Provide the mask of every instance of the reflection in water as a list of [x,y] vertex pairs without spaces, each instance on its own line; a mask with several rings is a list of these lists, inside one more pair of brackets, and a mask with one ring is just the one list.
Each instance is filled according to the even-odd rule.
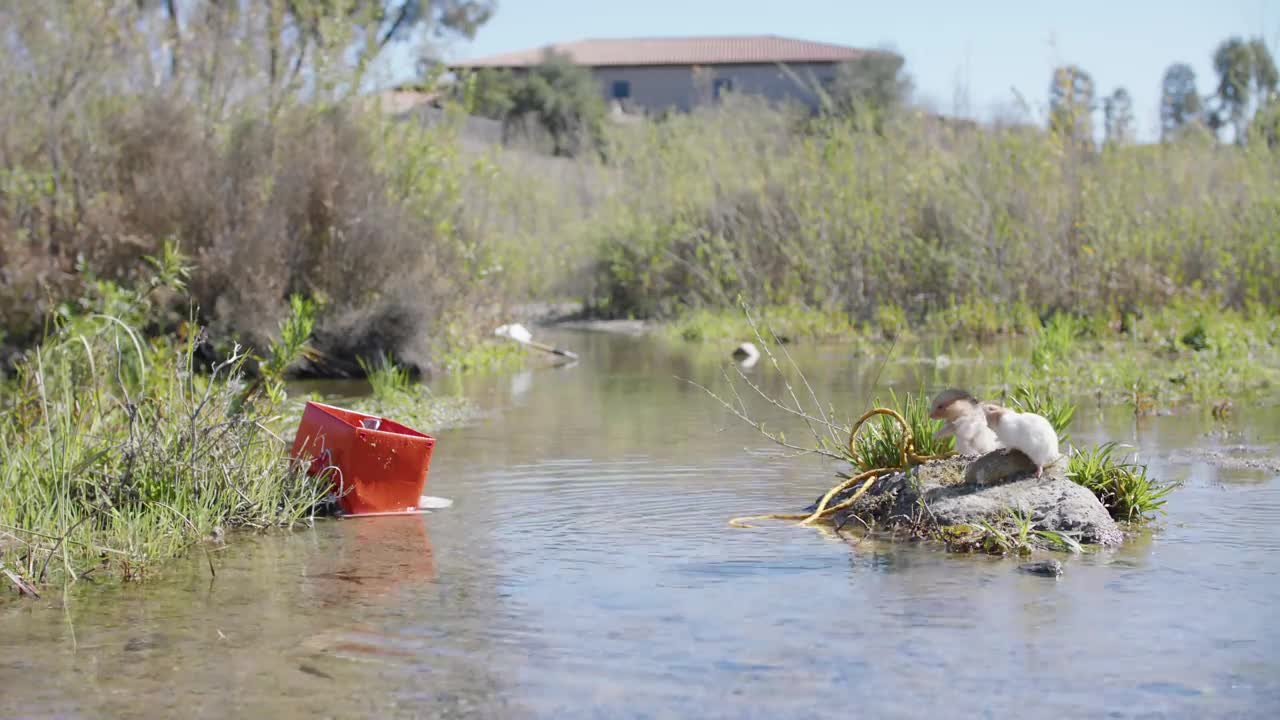
[[[1102,409],[1082,401],[1074,436],[1084,442],[1113,439],[1137,444],[1155,476],[1183,481],[1157,531],[1140,533],[1120,549],[1065,560],[1066,574],[1055,581],[1014,572],[1017,561],[956,555],[814,528],[730,529],[730,516],[804,506],[831,486],[835,466],[810,458],[792,458],[765,443],[685,378],[724,394],[731,346],[690,352],[645,339],[582,334],[560,342],[583,357],[573,368],[542,365],[513,375],[449,380],[493,412],[470,426],[440,432],[427,493],[452,498],[454,506],[426,515],[324,521],[311,530],[239,539],[217,555],[218,576],[211,580],[199,554],[145,586],[78,586],[65,601],[0,603],[0,647],[21,649],[0,654],[0,716],[131,716],[648,717],[963,716],[1081,716],[1159,714],[1271,716],[1280,701],[1280,633],[1272,619],[1279,597],[1280,477],[1253,469],[1223,468],[1185,451],[1243,445],[1274,450],[1280,442],[1280,410],[1244,407],[1222,436],[1199,416],[1135,419],[1122,408]],[[790,347],[819,394],[849,420],[880,394],[989,382],[992,369],[949,350],[950,362],[881,363],[841,347]],[[752,411],[793,438],[806,431],[775,408],[748,398]],[[771,362],[745,370],[774,397],[786,391]]]
[[305,560],[302,592],[323,607],[348,605],[357,600],[361,602],[395,602],[395,590],[405,586],[414,586],[435,580],[435,565],[424,515],[404,515],[375,518],[354,517],[333,521],[335,552],[313,555]]

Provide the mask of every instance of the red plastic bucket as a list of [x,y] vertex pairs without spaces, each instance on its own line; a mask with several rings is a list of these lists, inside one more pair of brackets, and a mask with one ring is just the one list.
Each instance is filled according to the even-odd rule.
[[291,451],[292,458],[311,461],[307,474],[314,475],[328,470],[332,472],[334,489],[343,513],[350,515],[415,512],[426,483],[435,438],[389,419],[314,402],[307,402]]

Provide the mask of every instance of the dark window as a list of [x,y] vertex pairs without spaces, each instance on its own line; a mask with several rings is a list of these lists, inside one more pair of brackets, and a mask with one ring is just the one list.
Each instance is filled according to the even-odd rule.
[[729,78],[718,78],[713,81],[713,93],[715,98],[720,98],[723,91],[732,91],[732,80]]
[[612,98],[620,100],[630,98],[630,85],[629,81],[616,81],[612,83]]

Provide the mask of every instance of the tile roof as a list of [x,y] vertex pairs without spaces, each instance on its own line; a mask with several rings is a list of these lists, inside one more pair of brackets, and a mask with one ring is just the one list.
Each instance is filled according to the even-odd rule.
[[620,39],[586,39],[450,63],[450,68],[507,67],[524,67],[536,65],[541,62],[547,49],[569,55],[578,65],[599,66],[703,65],[769,63],[843,62],[867,55],[873,51],[844,46],[768,35],[754,36],[663,37]]

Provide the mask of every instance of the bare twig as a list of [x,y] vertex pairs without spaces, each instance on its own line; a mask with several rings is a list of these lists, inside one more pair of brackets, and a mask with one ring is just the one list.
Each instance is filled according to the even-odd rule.
[[837,460],[846,460],[843,456],[821,448],[806,448],[789,443],[779,436],[764,429],[763,423],[754,420],[738,409],[704,386],[692,380],[685,379],[686,382],[704,391],[735,415],[777,444],[805,454],[818,454]]

